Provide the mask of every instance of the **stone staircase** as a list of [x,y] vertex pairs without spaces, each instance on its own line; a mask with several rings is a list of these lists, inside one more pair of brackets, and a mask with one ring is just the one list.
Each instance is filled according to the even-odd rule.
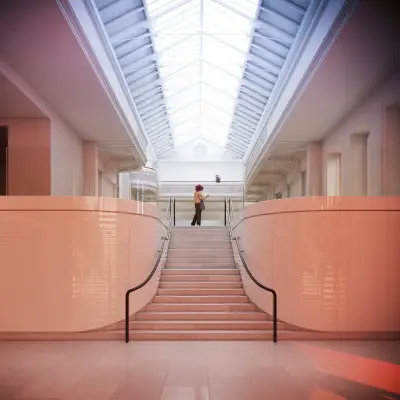
[[[272,340],[272,322],[267,314],[260,311],[246,296],[239,271],[236,267],[228,229],[223,227],[179,227],[172,230],[165,267],[162,271],[158,290],[152,302],[139,312],[132,316],[130,323],[130,340]],[[278,328],[283,328],[282,324],[278,322]]]

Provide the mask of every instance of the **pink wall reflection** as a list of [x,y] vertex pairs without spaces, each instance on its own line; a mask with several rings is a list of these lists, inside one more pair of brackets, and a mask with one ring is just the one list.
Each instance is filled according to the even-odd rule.
[[[88,330],[106,326],[124,318],[124,291],[145,279],[155,263],[160,238],[164,232],[163,226],[157,218],[155,207],[145,204],[143,209],[135,202],[109,198],[81,197],[65,197],[20,196],[16,197],[4,197],[0,199],[0,251],[2,259],[0,269],[0,304],[0,331],[50,332],[55,331],[70,332]],[[158,281],[154,279],[150,284],[131,296],[131,311],[135,312],[146,304],[154,296]]]
[[[278,317],[288,323],[312,330],[355,332],[400,331],[398,294],[400,290],[400,197],[314,197],[262,202],[246,208],[243,221],[239,225],[236,232],[241,237],[244,254],[250,268],[261,282],[275,289],[278,294]],[[272,312],[272,297],[255,286],[249,279],[245,278],[246,290],[253,301],[267,312]]]

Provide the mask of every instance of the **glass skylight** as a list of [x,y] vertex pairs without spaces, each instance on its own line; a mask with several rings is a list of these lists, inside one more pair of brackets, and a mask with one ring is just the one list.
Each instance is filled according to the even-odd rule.
[[146,5],[151,26],[153,41],[157,54],[159,69],[163,82],[163,88],[175,146],[203,137],[224,147],[228,137],[248,51],[253,31],[253,25],[258,9],[259,0],[147,0]]

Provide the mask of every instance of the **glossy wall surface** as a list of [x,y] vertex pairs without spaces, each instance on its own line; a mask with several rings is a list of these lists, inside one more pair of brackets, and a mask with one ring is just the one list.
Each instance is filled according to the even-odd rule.
[[[400,291],[400,197],[311,197],[260,202],[245,208],[242,221],[237,225],[236,234],[241,237],[241,243],[248,266],[260,282],[276,290],[278,295],[278,318],[283,321],[306,329],[339,332],[379,332],[400,331],[399,295]],[[272,312],[272,296],[260,289],[244,275],[244,283],[248,294],[255,303],[268,313]]]
[[[124,319],[124,297],[126,290],[144,280],[154,266],[161,237],[165,232],[164,226],[158,219],[155,207],[131,201],[107,198],[83,197],[18,196],[0,198],[0,252],[1,256],[0,271],[0,332],[75,332],[100,328]],[[131,309],[132,313],[146,305],[156,291],[157,281],[156,277],[145,287],[131,295]]]

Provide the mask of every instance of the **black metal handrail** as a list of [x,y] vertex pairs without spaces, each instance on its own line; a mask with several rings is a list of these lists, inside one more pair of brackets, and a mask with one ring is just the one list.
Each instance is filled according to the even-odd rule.
[[232,237],[233,233],[231,227],[231,221],[232,205],[230,199],[225,200],[228,204],[228,224],[230,232],[231,237],[236,243],[239,255],[243,265],[248,275],[255,284],[262,289],[271,293],[273,297],[273,340],[276,344],[278,338],[277,337],[277,294],[275,290],[264,285],[256,279],[248,267],[243,255],[243,251],[240,246],[240,237],[236,236]]
[[168,208],[167,212],[168,228],[166,236],[161,237],[161,243],[160,247],[158,251],[158,256],[153,268],[151,272],[143,282],[136,286],[128,290],[125,295],[125,342],[128,343],[129,341],[129,323],[130,319],[129,302],[129,297],[131,293],[140,289],[146,285],[152,278],[158,267],[163,253],[166,241],[169,240],[171,230],[172,220],[172,199],[170,199]]

